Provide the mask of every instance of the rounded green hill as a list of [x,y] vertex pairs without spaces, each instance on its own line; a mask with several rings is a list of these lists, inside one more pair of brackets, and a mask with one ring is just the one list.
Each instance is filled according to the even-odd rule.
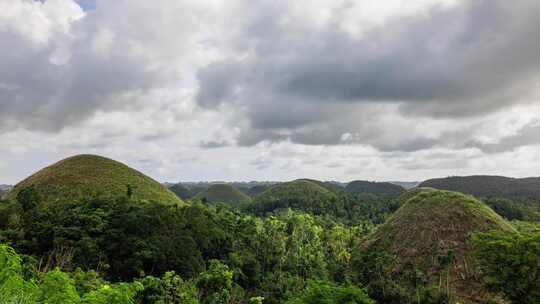
[[237,204],[250,202],[251,198],[233,186],[228,184],[212,184],[209,188],[195,196],[196,199],[206,199],[210,203],[218,203]]
[[398,197],[398,201],[400,205],[402,205],[408,201],[410,199],[422,192],[426,192],[437,191],[436,189],[427,187],[417,187],[408,190],[404,192]]
[[252,209],[258,213],[265,213],[284,208],[288,208],[316,213],[320,213],[321,210],[325,210],[336,202],[338,195],[334,192],[312,181],[306,180],[297,180],[289,182],[281,183],[272,186],[267,190],[255,196],[253,199]]
[[184,203],[176,195],[158,182],[136,170],[131,168],[124,164],[114,160],[94,155],[77,155],[60,161],[39,171],[17,184],[9,194],[10,198],[14,199],[19,191],[27,187],[32,187],[38,192],[44,203],[51,203],[59,201],[76,200],[95,195],[120,196],[126,196],[130,187],[134,199],[142,201],[153,201],[168,204]]
[[[392,269],[397,274],[409,265],[414,265],[429,277],[429,281],[432,285],[449,289],[453,303],[465,300],[481,300],[486,298],[489,294],[482,288],[481,277],[471,253],[473,248],[469,241],[473,233],[494,230],[513,231],[513,227],[482,202],[470,196],[454,192],[420,188],[415,196],[407,200],[377,231],[369,240],[369,246],[376,246],[397,257]],[[444,260],[450,261],[445,265]]]
[[177,183],[169,187],[169,190],[176,194],[178,197],[184,200],[190,199],[190,198],[194,196],[193,192],[191,190],[181,183]]
[[298,179],[301,181],[305,181],[312,182],[326,189],[336,193],[344,191],[344,187],[341,186],[337,184],[331,182],[315,180],[316,179],[309,179],[305,178],[303,179]]
[[397,197],[406,190],[401,186],[386,182],[373,182],[357,180],[351,182],[345,187],[345,191],[352,194],[371,194],[381,196],[393,197]]

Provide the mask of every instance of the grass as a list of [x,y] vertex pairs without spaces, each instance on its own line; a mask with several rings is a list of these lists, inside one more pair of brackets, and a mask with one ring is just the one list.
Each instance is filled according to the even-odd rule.
[[213,203],[218,203],[220,202],[229,204],[233,204],[246,203],[251,201],[250,197],[235,187],[231,185],[227,184],[212,184],[209,188],[195,196],[196,199],[200,199],[205,198],[208,202]]
[[121,196],[127,194],[128,184],[132,189],[132,198],[143,201],[154,201],[169,204],[183,203],[177,196],[158,182],[136,170],[129,167],[122,163],[104,157],[93,155],[78,155],[63,160],[41,170],[17,184],[9,196],[13,199],[21,189],[32,185],[40,195],[45,203],[52,203],[58,201],[75,200],[90,196],[102,194],[112,196]]
[[369,194],[382,195],[392,197],[397,197],[406,190],[401,186],[386,182],[380,182],[358,181],[352,181],[345,187],[345,191],[354,194],[362,194],[366,193]]
[[433,189],[422,189],[406,201],[399,210],[390,217],[384,225],[380,227],[370,240],[370,244],[380,246],[398,258],[393,271],[398,274],[408,263],[414,265],[427,274],[431,283],[437,287],[449,290],[454,294],[458,300],[472,300],[481,299],[487,296],[487,292],[482,288],[479,272],[471,255],[472,247],[469,241],[473,233],[494,230],[516,231],[511,225],[482,202],[470,196],[455,192],[437,190]]
[[320,200],[330,199],[335,197],[335,193],[332,191],[310,180],[296,180],[289,182],[281,183],[273,186],[256,196],[255,195],[254,201],[261,202],[274,201],[281,200],[308,201],[313,198]]

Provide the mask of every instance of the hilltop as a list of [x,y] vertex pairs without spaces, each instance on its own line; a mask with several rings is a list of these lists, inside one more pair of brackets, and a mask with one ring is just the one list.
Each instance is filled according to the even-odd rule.
[[300,181],[306,181],[314,183],[332,192],[338,193],[339,192],[344,191],[344,187],[339,184],[340,183],[335,182],[323,181],[312,179],[305,178],[303,179],[297,179]]
[[437,191],[437,189],[426,187],[418,187],[407,190],[400,195],[399,194],[398,201],[401,206],[402,205],[408,201],[410,199],[423,192],[428,192]]
[[198,194],[193,198],[200,199],[206,199],[210,203],[219,203],[236,204],[250,202],[251,198],[247,195],[242,192],[235,187],[229,184],[212,184],[209,188]]
[[128,166],[115,160],[95,155],[77,155],[60,161],[39,171],[17,184],[8,196],[13,199],[21,189],[31,186],[38,192],[44,202],[49,203],[58,201],[77,200],[89,196],[100,194],[111,196],[123,196],[127,195],[129,185],[133,198],[143,201],[153,201],[171,204],[183,203],[177,196],[155,180]]
[[414,197],[408,199],[376,232],[369,240],[368,244],[386,252],[396,257],[390,276],[398,276],[411,265],[424,274],[430,284],[440,289],[448,290],[453,297],[452,302],[467,300],[481,300],[489,296],[487,291],[483,289],[480,274],[471,255],[472,247],[469,241],[473,233],[494,230],[514,231],[513,227],[482,202],[470,196],[454,192],[429,189],[419,190]]
[[352,194],[370,194],[386,196],[391,197],[397,197],[406,190],[401,186],[387,182],[375,182],[363,181],[357,180],[359,181],[352,181],[345,187],[345,191]]
[[252,209],[258,213],[264,213],[273,211],[284,208],[288,208],[312,212],[316,214],[327,209],[336,202],[338,197],[336,193],[326,188],[315,182],[308,180],[295,180],[295,181],[280,183],[273,186],[253,198]]
[[270,185],[264,185],[260,184],[262,185],[257,185],[249,187],[239,187],[239,190],[246,194],[250,196],[254,196],[259,194],[265,191],[271,187]]
[[443,190],[456,191],[480,197],[502,197],[512,199],[521,198],[540,199],[540,177],[524,178],[514,178],[499,176],[475,175],[477,176],[458,176],[443,178],[432,179],[422,182],[418,187],[430,187]]

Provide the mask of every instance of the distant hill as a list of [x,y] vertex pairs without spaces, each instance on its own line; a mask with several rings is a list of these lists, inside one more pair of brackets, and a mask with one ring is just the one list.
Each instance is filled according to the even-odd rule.
[[267,190],[255,196],[251,205],[252,211],[261,214],[274,211],[279,209],[288,208],[310,212],[317,214],[329,208],[334,205],[338,197],[336,193],[326,188],[315,182],[308,180],[295,180],[295,181],[280,183],[271,187]]
[[417,187],[408,190],[404,192],[398,197],[398,201],[400,205],[402,205],[410,199],[414,197],[420,193],[423,192],[437,191],[437,189],[425,187]]
[[313,179],[309,179],[305,178],[307,179],[298,179],[300,180],[312,182],[317,184],[322,187],[334,192],[337,192],[344,191],[344,187],[339,184],[334,182],[322,181],[317,180]]
[[244,187],[238,189],[249,196],[255,196],[265,191],[271,187],[271,185],[264,185],[260,184],[262,185],[257,185],[249,187]]
[[60,161],[39,171],[17,184],[10,193],[9,197],[14,199],[20,190],[31,186],[39,193],[45,203],[50,203],[58,201],[75,200],[98,194],[113,196],[123,196],[127,195],[129,185],[133,198],[143,201],[154,201],[169,204],[183,203],[181,199],[158,182],[136,170],[131,168],[124,164],[114,160],[94,155],[77,155]]
[[352,181],[345,187],[345,191],[352,194],[370,194],[386,196],[391,197],[397,197],[406,190],[402,187],[388,182],[377,182],[361,181]]
[[501,197],[513,199],[520,198],[540,199],[540,177],[526,178],[512,178],[500,176],[493,176],[479,175],[477,176],[457,176],[444,178],[432,179],[422,182],[419,187],[430,187],[443,190],[456,191],[480,197]]
[[419,182],[412,182],[394,181],[390,181],[388,182],[402,187],[408,190],[416,187],[421,183]]
[[397,258],[391,267],[393,274],[387,274],[392,277],[397,276],[410,265],[414,265],[426,275],[433,286],[448,286],[453,297],[452,303],[474,300],[484,300],[488,298],[488,293],[482,286],[481,274],[475,266],[474,260],[471,254],[472,249],[469,239],[473,233],[491,230],[498,230],[513,231],[512,226],[482,202],[470,196],[459,193],[430,189],[422,189],[414,196],[406,201],[376,232],[369,240],[369,246],[374,246],[389,253]]
[[206,199],[210,203],[217,203],[238,204],[252,201],[250,197],[239,190],[235,187],[229,184],[212,184],[209,188],[195,196],[196,199]]
[[171,184],[168,188],[180,198],[184,200],[185,200],[189,199],[198,194],[193,191],[181,183],[176,183],[178,184]]

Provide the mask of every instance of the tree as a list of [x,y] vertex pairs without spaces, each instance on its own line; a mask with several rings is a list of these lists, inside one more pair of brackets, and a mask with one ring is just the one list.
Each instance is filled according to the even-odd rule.
[[229,270],[228,266],[222,263],[218,260],[211,260],[210,265],[208,270],[200,274],[197,280],[197,285],[204,304],[228,304],[231,296],[233,272]]
[[528,232],[520,233],[496,231],[477,234],[473,237],[473,242],[475,246],[475,255],[485,275],[485,282],[488,288],[493,291],[502,293],[505,297],[513,303],[529,304],[540,303],[540,232]]
[[0,245],[0,303],[30,303],[35,302],[35,296],[36,286],[33,284],[25,281],[22,275],[21,259],[12,248],[5,245]]
[[35,187],[30,186],[22,189],[18,192],[16,198],[17,202],[21,205],[24,212],[28,212],[28,211],[32,210],[38,206],[41,200],[41,198],[39,194],[34,188]]
[[76,290],[73,279],[70,278],[69,275],[56,269],[56,270],[46,273],[42,283],[40,287],[38,299],[38,303],[57,304],[75,304],[80,303],[81,300]]
[[288,304],[376,304],[373,300],[369,298],[365,290],[352,285],[345,285],[339,286],[326,281],[310,281],[307,287],[300,294],[286,302]]

